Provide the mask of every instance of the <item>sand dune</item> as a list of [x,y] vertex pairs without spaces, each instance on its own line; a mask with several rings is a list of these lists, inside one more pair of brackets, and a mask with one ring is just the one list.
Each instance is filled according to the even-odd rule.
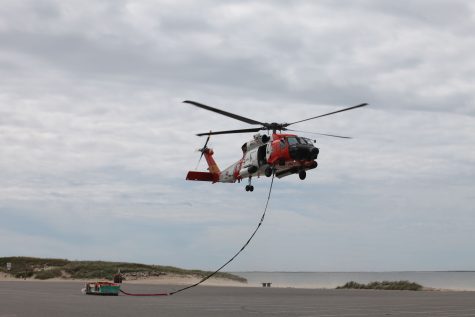
[[[190,285],[196,283],[201,280],[199,277],[188,275],[179,275],[168,274],[158,277],[143,277],[124,280],[124,284],[140,284],[163,285]],[[20,279],[6,273],[0,272],[0,281],[17,281],[42,282],[46,281],[51,282],[64,282],[79,281],[83,282],[94,281],[97,279],[92,279],[88,280],[84,279],[58,278],[53,278],[45,280],[40,280],[33,278]],[[227,279],[217,278],[211,278],[200,285],[207,286],[218,286],[241,287],[248,287],[248,283],[243,283]]]

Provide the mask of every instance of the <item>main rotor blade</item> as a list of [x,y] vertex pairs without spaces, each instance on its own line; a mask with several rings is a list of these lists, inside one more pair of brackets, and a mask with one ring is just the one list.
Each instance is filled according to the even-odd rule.
[[327,134],[314,132],[304,131],[288,129],[285,130],[290,131],[304,133],[319,135],[327,136],[332,137],[348,139],[352,139],[351,137],[335,135],[331,134]]
[[361,107],[367,106],[369,104],[365,103],[363,103],[358,105],[346,108],[336,111],[328,113],[314,117],[290,123],[288,123],[284,126],[287,126],[298,123],[326,116],[354,109]]
[[226,134],[245,133],[253,132],[257,132],[264,129],[265,128],[253,128],[249,129],[243,129],[233,130],[219,131],[203,133],[195,134],[198,136],[213,135]]
[[234,119],[245,122],[249,124],[255,124],[264,125],[264,123],[251,119],[241,116],[228,112],[215,108],[209,106],[193,101],[185,100],[187,101],[183,101],[183,103],[187,103],[210,111],[218,113],[222,115],[227,116]]

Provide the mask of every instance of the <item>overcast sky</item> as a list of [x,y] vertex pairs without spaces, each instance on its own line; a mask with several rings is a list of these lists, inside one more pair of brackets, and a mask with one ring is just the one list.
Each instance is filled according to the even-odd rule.
[[[248,128],[247,124],[181,103],[188,98],[260,121],[292,122],[368,101],[371,106],[298,124],[295,129],[352,136],[352,140],[318,137],[319,167],[309,172],[304,182],[295,175],[275,181],[267,218],[254,241],[226,270],[386,271],[393,270],[475,270],[475,2],[467,0],[369,1],[116,1],[2,0],[0,10],[0,256],[16,255],[140,262],[203,269],[216,269],[236,252],[247,239],[261,217],[270,181],[267,177],[254,180],[255,192],[244,192],[244,184],[214,184],[184,181],[187,171],[195,168],[204,139],[194,134],[210,130]],[[241,157],[240,146],[253,135],[214,136],[210,141],[218,165],[223,169]]]

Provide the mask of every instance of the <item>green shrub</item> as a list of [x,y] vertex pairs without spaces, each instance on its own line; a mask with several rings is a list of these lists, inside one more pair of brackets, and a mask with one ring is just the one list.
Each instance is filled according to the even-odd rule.
[[15,278],[28,278],[33,276],[34,274],[35,273],[31,270],[25,270],[27,271],[22,271],[14,273]]
[[342,286],[338,286],[337,289],[365,289],[366,287],[366,285],[365,284],[361,284],[354,281],[349,281],[351,282],[348,282]]
[[[105,279],[112,280],[114,276],[120,268],[121,273],[147,273],[144,275],[151,275],[155,276],[159,273],[182,275],[193,275],[201,278],[210,274],[211,272],[196,270],[187,270],[170,266],[150,265],[135,263],[96,261],[70,261],[62,259],[46,259],[27,257],[5,257],[0,259],[0,266],[2,271],[6,271],[6,263],[12,263],[12,269],[10,273],[18,278],[32,277],[35,273],[35,278],[40,279],[47,279],[61,276],[63,271],[75,279]],[[247,282],[247,279],[228,273],[222,273],[220,272],[213,276],[221,278],[242,282]],[[51,269],[46,268],[51,267]]]
[[405,281],[389,281],[375,282],[371,282],[367,284],[363,284],[351,281],[342,286],[338,286],[337,289],[366,289],[389,290],[405,290],[418,291],[423,289],[422,285],[413,282]]
[[46,270],[38,272],[36,272],[35,277],[35,279],[44,280],[59,277],[63,276],[62,275],[62,270],[60,269],[49,269],[51,270]]

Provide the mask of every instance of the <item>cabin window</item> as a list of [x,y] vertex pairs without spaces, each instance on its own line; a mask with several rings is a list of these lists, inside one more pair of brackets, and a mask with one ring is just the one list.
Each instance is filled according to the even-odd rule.
[[280,148],[283,149],[285,148],[286,144],[284,139],[280,139],[279,145],[280,143]]

